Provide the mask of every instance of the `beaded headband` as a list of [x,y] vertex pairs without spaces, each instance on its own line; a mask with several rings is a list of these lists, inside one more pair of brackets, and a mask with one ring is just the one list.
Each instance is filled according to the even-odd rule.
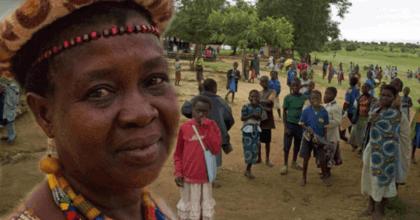
[[153,26],[149,26],[145,24],[141,25],[122,27],[114,27],[109,29],[105,29],[100,32],[94,31],[88,34],[81,35],[71,39],[65,41],[60,45],[54,46],[50,49],[46,51],[40,56],[36,59],[36,65],[44,60],[49,59],[65,50],[77,45],[80,45],[87,42],[98,39],[102,37],[109,38],[107,37],[126,34],[139,33],[149,33],[154,35],[160,38],[160,31]]
[[[0,73],[6,72],[11,73],[11,60],[22,47],[27,42],[32,38],[35,33],[51,24],[55,21],[70,14],[79,9],[97,2],[119,2],[130,1],[146,9],[150,14],[156,29],[160,31],[153,33],[150,26],[146,32],[159,36],[160,33],[164,33],[169,26],[175,11],[175,0],[22,0],[22,4],[10,11],[7,15],[0,19]],[[93,32],[87,35],[84,35],[68,40],[68,47],[95,39]],[[49,57],[62,50],[66,49],[65,45],[61,45],[46,52],[42,55]],[[126,26],[123,32],[118,28],[116,29],[117,33],[114,34],[115,30],[108,30],[110,37],[117,34],[130,33]],[[141,28],[132,27],[134,33],[143,32]],[[97,32],[96,39],[104,35],[103,31]]]

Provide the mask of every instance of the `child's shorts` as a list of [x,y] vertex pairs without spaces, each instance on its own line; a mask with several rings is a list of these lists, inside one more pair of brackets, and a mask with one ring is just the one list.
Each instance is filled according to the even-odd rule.
[[260,142],[263,143],[271,143],[271,132],[272,134],[271,130],[273,129],[262,129],[262,132],[260,134]]
[[[291,135],[290,136],[284,135],[284,151],[287,152],[290,150],[292,144],[292,140],[294,144],[294,151],[299,151],[301,143],[303,131],[303,129],[300,125],[288,122],[287,123],[287,127],[291,133]],[[294,138],[294,142],[293,140]]]
[[279,101],[279,96],[276,96],[274,104],[274,107],[277,109],[281,109],[280,100]]
[[304,138],[302,138],[300,153],[299,157],[300,156],[302,158],[309,159],[311,156],[312,150],[313,152],[313,156],[317,158],[325,157],[325,152],[324,147],[320,146],[318,149],[317,147],[312,141],[308,141]]

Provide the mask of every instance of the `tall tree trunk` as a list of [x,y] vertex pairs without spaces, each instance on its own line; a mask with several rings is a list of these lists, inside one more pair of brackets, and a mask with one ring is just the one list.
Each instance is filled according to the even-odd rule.
[[233,45],[233,53],[230,55],[235,56],[237,53],[237,45]]

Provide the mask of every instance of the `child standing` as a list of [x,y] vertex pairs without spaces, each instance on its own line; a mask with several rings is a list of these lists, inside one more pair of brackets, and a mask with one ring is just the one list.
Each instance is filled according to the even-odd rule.
[[280,122],[282,121],[281,116],[281,112],[280,110],[281,108],[279,100],[279,95],[281,91],[281,85],[279,80],[278,79],[278,72],[272,71],[270,74],[271,78],[269,84],[269,89],[275,90],[276,92],[276,96],[274,104],[274,106],[277,110],[279,116],[279,120]]
[[[270,148],[272,129],[275,129],[275,126],[273,114],[273,106],[275,99],[276,95],[276,91],[269,88],[269,80],[267,76],[262,76],[260,80],[260,85],[264,88],[260,93],[260,103],[263,107],[263,108],[267,115],[267,120],[262,121],[260,125],[262,131],[260,135],[260,142],[265,144],[266,154],[266,165],[273,168],[273,164],[269,161]],[[260,146],[257,164],[262,161],[261,152],[261,144]]]
[[301,81],[301,86],[300,93],[304,94],[308,89],[308,85],[311,81],[308,77],[308,75],[307,70],[303,70],[302,73],[302,78],[300,79]]
[[287,84],[290,88],[291,86],[291,84],[294,78],[296,78],[297,74],[297,72],[294,65],[292,64],[291,64],[287,74]]
[[303,130],[301,126],[299,126],[299,119],[301,118],[302,112],[303,107],[306,100],[308,100],[307,96],[304,95],[299,92],[300,88],[301,81],[295,77],[291,84],[291,94],[287,95],[284,99],[283,105],[284,126],[284,166],[281,170],[281,175],[286,175],[288,172],[288,163],[289,153],[293,140],[294,142],[292,167],[301,171],[303,167],[296,162],[297,158],[300,148],[302,137]]
[[339,69],[338,84],[341,85],[341,84],[344,79],[344,71],[342,65],[340,65]]
[[200,54],[195,61],[194,65],[196,69],[196,72],[198,84],[201,84],[201,82],[203,79],[204,64],[204,60],[201,56]]
[[333,71],[334,69],[332,65],[332,62],[330,62],[328,68],[328,80],[329,84],[330,84],[333,77]]
[[241,121],[243,122],[242,133],[243,135],[242,140],[244,152],[245,162],[247,166],[245,173],[245,176],[251,179],[256,179],[251,173],[252,164],[256,164],[259,152],[261,127],[259,126],[262,118],[263,112],[263,107],[259,104],[260,98],[260,93],[256,90],[252,90],[249,94],[249,99],[250,103],[244,105],[242,109],[241,116]]
[[366,84],[370,85],[371,86],[370,91],[371,98],[372,97],[374,97],[375,93],[374,95],[374,90],[375,86],[376,86],[374,78],[373,80],[373,75],[371,71],[368,71],[367,74]]
[[[340,140],[340,133],[339,129],[342,122],[342,114],[343,110],[339,107],[335,99],[337,95],[337,89],[334,87],[330,87],[326,89],[324,96],[325,109],[326,109],[328,113],[329,125],[327,128],[327,137],[326,141],[333,143],[333,148],[327,146],[324,148],[326,159],[325,157],[326,164],[327,178],[331,177],[331,170],[333,166],[337,166],[342,164],[342,160],[339,142]],[[318,167],[321,168],[321,164],[318,159]]]
[[176,57],[175,60],[175,73],[176,71],[175,85],[179,85],[179,83],[181,80],[181,66],[179,62],[179,57]]
[[[415,115],[411,125],[411,132],[412,146],[411,161],[413,164],[417,164],[417,162],[415,159],[415,153],[417,148],[420,148],[420,108],[418,108]],[[417,101],[420,105],[420,99],[419,99]]]
[[[348,118],[351,120],[356,112],[356,108],[357,109],[354,105],[354,104],[356,100],[359,96],[359,91],[356,87],[358,80],[356,77],[351,77],[350,80],[350,88],[348,88],[348,89],[345,96],[345,102],[343,106],[343,109],[346,113]],[[343,131],[343,138],[345,141],[349,141],[345,137],[345,131]],[[349,133],[351,133],[351,129],[352,127],[351,125],[348,129]],[[353,147],[354,151],[356,148]]]
[[355,151],[358,147],[362,147],[365,134],[366,128],[368,124],[368,114],[370,110],[373,105],[374,100],[369,93],[370,85],[364,84],[362,87],[362,95],[357,98],[354,103],[354,107],[356,107],[355,112],[351,120],[353,125],[348,143],[353,146],[353,151]]
[[[401,112],[396,109],[392,104],[397,94],[397,90],[392,85],[387,85],[381,92],[381,107],[373,109],[373,114],[368,118],[371,122],[370,137],[363,156],[362,185],[362,194],[369,195],[370,199],[367,209],[359,214],[359,217],[373,214],[372,219],[380,219],[383,217],[387,198],[397,196],[396,184],[396,180],[400,179],[402,175],[401,157],[399,148],[400,136]],[[375,208],[375,202],[380,202],[379,208],[374,214]],[[383,123],[387,124],[388,128],[384,130]]]
[[325,151],[322,146],[318,146],[314,143],[313,139],[316,135],[323,138],[325,140],[327,140],[327,125],[329,125],[329,118],[327,110],[321,106],[322,94],[318,90],[314,90],[311,95],[311,105],[303,111],[300,119],[299,124],[311,137],[310,142],[305,138],[302,139],[302,143],[301,147],[300,156],[304,159],[303,168],[303,177],[300,186],[306,186],[306,182],[307,172],[309,160],[311,156],[312,151],[314,152],[314,156],[318,159],[321,166],[322,174],[322,179],[324,183],[327,187],[332,185],[328,181],[327,171],[325,157]]
[[405,87],[403,90],[403,92],[404,96],[402,97],[401,98],[402,109],[401,109],[406,115],[409,120],[410,120],[410,109],[413,105],[411,97],[408,96],[410,92],[410,88],[409,87]]
[[234,62],[233,65],[233,69],[229,70],[227,74],[227,83],[228,83],[226,87],[228,90],[228,92],[225,97],[225,100],[228,101],[228,95],[231,94],[232,94],[232,104],[234,101],[234,96],[235,94],[238,90],[238,83],[240,78],[240,71],[236,69],[238,68],[238,62]]
[[210,150],[213,155],[217,155],[221,149],[221,135],[216,123],[206,118],[211,110],[211,102],[209,98],[205,96],[198,96],[193,103],[193,119],[181,125],[178,136],[176,148],[174,155],[175,171],[175,181],[177,186],[181,187],[181,198],[178,204],[178,215],[182,220],[191,219],[200,219],[200,214],[205,219],[213,219],[214,215],[214,211],[215,201],[212,196],[212,185],[209,181],[207,176],[206,165],[204,158],[204,153],[199,141],[192,127],[195,125],[206,148]]
[[250,81],[251,75],[250,77],[251,69],[251,65],[249,60],[246,60],[245,63],[246,79],[249,84],[250,82]]

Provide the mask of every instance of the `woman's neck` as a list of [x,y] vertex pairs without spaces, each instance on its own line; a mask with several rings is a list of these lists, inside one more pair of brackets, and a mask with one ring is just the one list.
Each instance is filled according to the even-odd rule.
[[62,174],[69,183],[76,195],[80,194],[94,206],[98,209],[105,215],[114,219],[132,219],[141,220],[143,219],[142,206],[142,192],[140,188],[133,188],[123,187],[111,189],[107,188],[95,187],[90,187],[95,185],[83,183],[72,177],[73,176]]

